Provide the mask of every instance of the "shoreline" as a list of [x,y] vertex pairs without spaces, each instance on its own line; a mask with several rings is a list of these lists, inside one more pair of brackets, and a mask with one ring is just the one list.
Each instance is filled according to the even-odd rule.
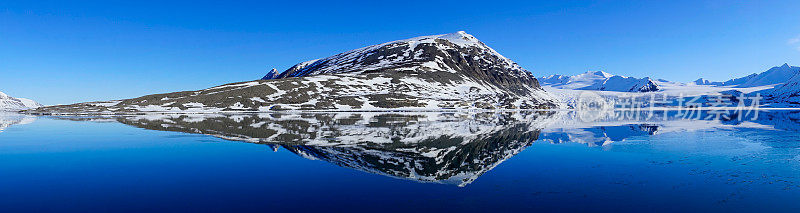
[[800,111],[800,108],[790,108],[786,107],[776,108],[750,108],[728,107],[711,107],[689,108],[659,107],[653,108],[621,108],[602,110],[555,109],[421,109],[417,110],[411,109],[403,109],[393,110],[389,109],[383,110],[377,110],[373,109],[367,110],[292,110],[270,111],[174,111],[152,111],[130,112],[16,112],[10,111],[1,113],[42,116],[79,115],[131,115],[154,114],[266,114],[285,114],[308,113],[337,113],[360,112],[408,113],[419,112],[436,112],[440,113],[463,112],[578,112],[598,112],[621,111],[639,111],[644,112],[667,111],[719,111],[723,110],[728,111],[792,111],[796,110]]

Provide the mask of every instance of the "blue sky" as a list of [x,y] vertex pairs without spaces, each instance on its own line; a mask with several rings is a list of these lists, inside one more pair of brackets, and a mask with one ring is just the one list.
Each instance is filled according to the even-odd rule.
[[762,71],[786,63],[800,66],[800,1],[729,1],[723,0],[675,1],[518,1],[514,2],[465,0],[448,2],[410,1],[261,2],[143,1],[38,1],[32,2],[0,0],[0,91],[16,97],[32,98],[46,105],[137,97],[148,94],[201,89],[225,83],[258,79],[272,67],[283,70],[298,62],[318,58],[369,45],[416,36],[466,31],[539,76],[554,74],[576,74],[591,70],[602,70],[619,75],[661,78],[674,81],[690,81],[699,77],[722,80]]

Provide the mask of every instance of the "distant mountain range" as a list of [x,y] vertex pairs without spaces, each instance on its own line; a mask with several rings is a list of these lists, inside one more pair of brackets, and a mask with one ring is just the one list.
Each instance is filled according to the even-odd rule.
[[703,105],[710,105],[712,100],[719,95],[730,96],[737,96],[744,95],[750,97],[758,95],[763,97],[760,103],[764,107],[800,107],[800,67],[785,65],[773,67],[763,72],[721,82],[716,82],[701,78],[695,81],[687,83],[673,82],[661,79],[655,80],[649,77],[639,78],[619,76],[600,71],[592,71],[573,76],[555,75],[538,78],[540,83],[547,92],[559,98],[559,101],[568,106],[574,105],[580,96],[581,91],[598,91],[598,94],[610,100],[623,100],[619,98],[636,96],[645,99],[650,95],[657,95],[661,97],[666,97],[673,102],[664,106],[673,106],[678,103],[678,99],[690,98]]
[[602,71],[591,71],[585,73],[573,76],[554,75],[538,78],[542,86],[548,86],[560,89],[589,90],[606,91],[631,92],[651,92],[661,90],[657,82],[648,77],[642,78],[626,77],[617,75],[613,75]]
[[7,95],[7,94],[0,92],[0,111],[17,111],[35,108],[42,107],[42,105],[32,100],[23,98],[15,98]]
[[732,90],[739,90],[744,88],[765,87],[758,90],[767,94],[773,94],[773,91],[766,91],[771,87],[775,87],[774,94],[779,95],[791,95],[796,88],[793,87],[795,79],[799,79],[800,67],[789,66],[787,63],[783,65],[771,68],[764,72],[752,74],[744,77],[736,78],[722,82],[716,82],[701,78],[689,83],[684,83],[672,82],[662,79],[654,80],[649,77],[639,78],[619,76],[600,71],[591,71],[581,74],[572,76],[556,75],[552,75],[538,78],[541,85],[559,89],[584,90],[627,92],[646,92],[663,91],[665,83],[671,86],[704,86],[724,88],[729,88]]

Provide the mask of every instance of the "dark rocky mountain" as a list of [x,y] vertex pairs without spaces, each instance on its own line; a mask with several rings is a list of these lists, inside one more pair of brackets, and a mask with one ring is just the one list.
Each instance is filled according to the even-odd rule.
[[150,95],[132,99],[48,107],[30,111],[32,113],[76,113],[184,112],[191,111],[213,112],[228,111],[311,110],[428,110],[455,109],[543,109],[560,107],[554,97],[545,92],[531,73],[465,32],[458,32],[449,34],[418,37],[365,47],[321,59],[300,63],[277,75],[273,72],[261,80],[228,84],[203,90]]

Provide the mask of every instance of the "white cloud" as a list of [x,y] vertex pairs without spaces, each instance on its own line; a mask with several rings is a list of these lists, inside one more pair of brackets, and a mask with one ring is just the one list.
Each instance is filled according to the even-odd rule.
[[800,34],[798,37],[792,38],[787,41],[787,44],[794,47],[799,51],[800,51]]
[[798,37],[790,39],[789,39],[787,43],[790,44],[795,44],[800,42],[800,36],[798,36]]

